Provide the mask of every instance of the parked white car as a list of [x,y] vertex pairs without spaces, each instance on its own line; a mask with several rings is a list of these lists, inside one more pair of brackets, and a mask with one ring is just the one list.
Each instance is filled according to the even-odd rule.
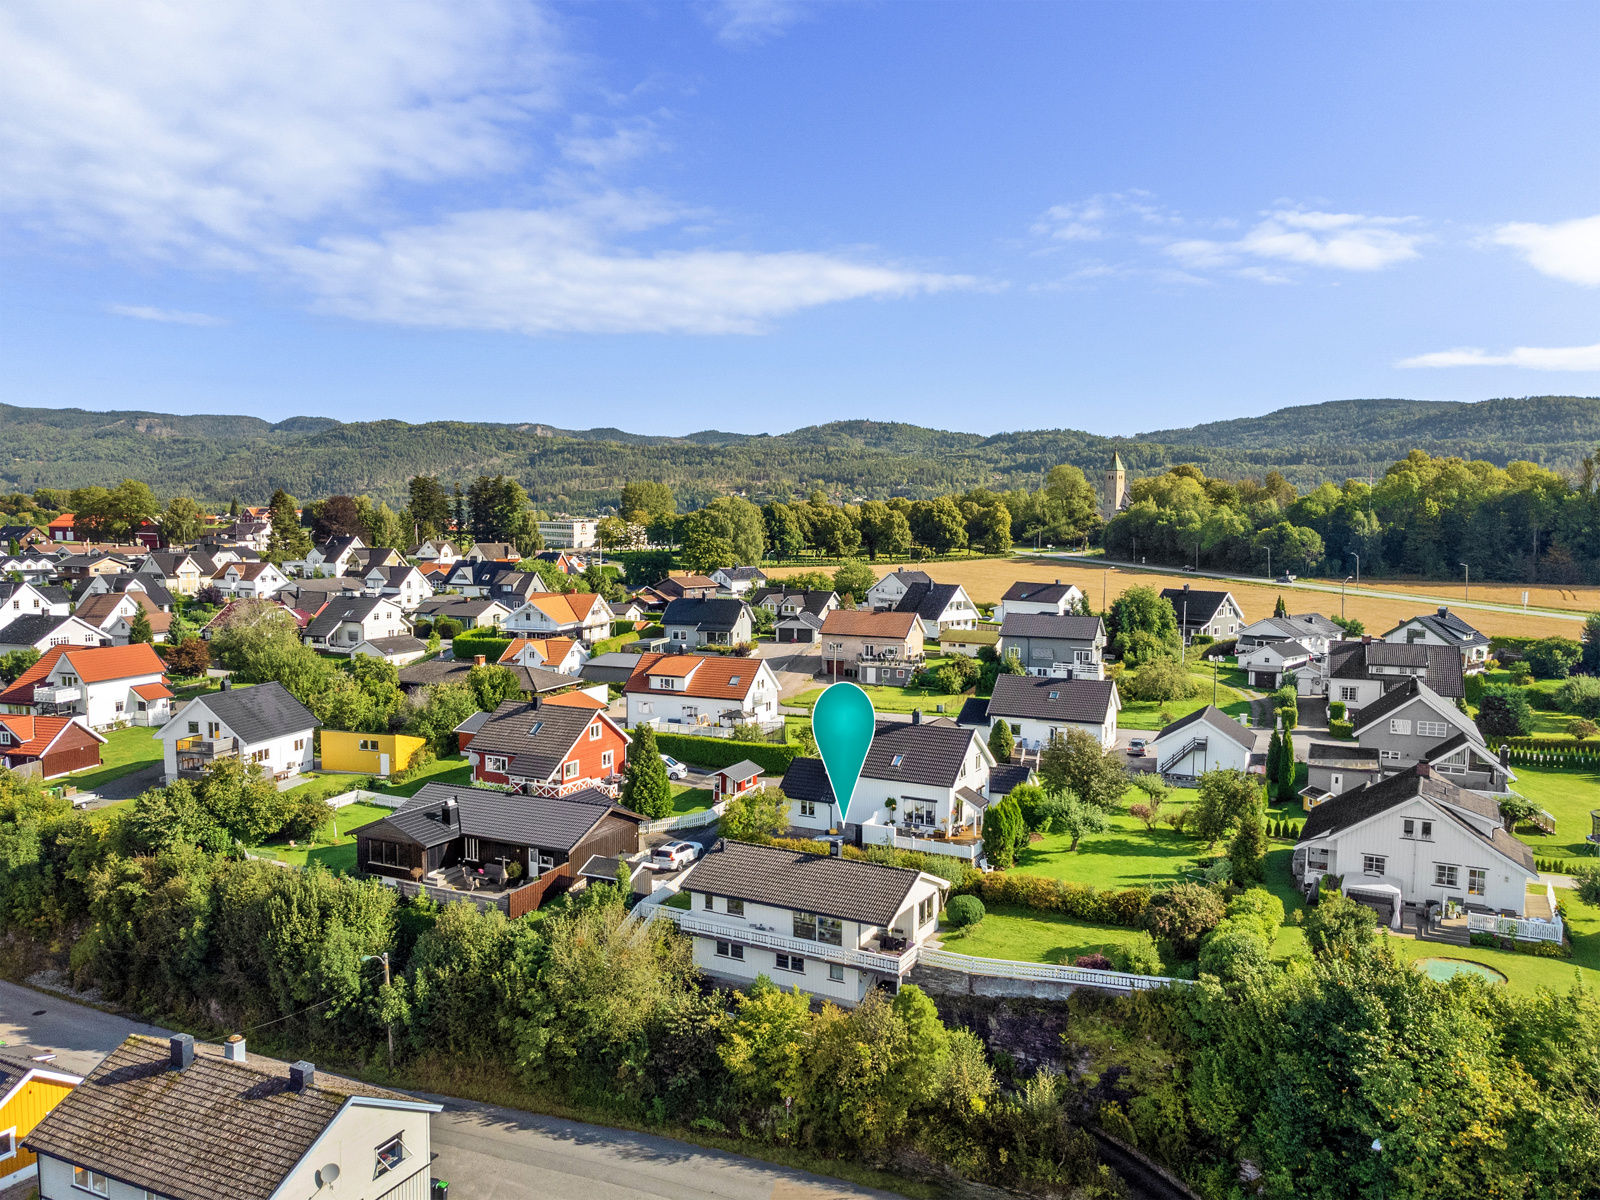
[[661,755],[661,759],[666,768],[670,780],[686,780],[689,773],[689,767],[668,755]]
[[692,863],[702,853],[702,847],[697,843],[685,841],[666,842],[654,849],[651,858],[651,865],[660,869],[674,870]]

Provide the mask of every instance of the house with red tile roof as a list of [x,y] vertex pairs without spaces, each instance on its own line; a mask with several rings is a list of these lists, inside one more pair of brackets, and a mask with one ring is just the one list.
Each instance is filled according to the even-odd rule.
[[782,722],[778,709],[779,683],[767,662],[756,658],[647,653],[639,656],[639,662],[624,685],[629,729],[643,723],[664,730],[686,733],[695,727],[727,727],[739,722],[756,722],[768,727]]
[[164,664],[150,645],[138,645],[90,647],[54,646],[0,695],[0,705],[5,712],[41,716],[79,716],[90,729],[101,729],[124,723],[143,724],[159,723],[151,706],[152,697],[166,704],[172,695],[165,687]]
[[540,666],[567,674],[577,674],[590,657],[582,643],[572,637],[532,638],[519,637],[514,639],[498,659],[499,663],[505,665]]
[[514,610],[502,626],[506,631],[522,637],[570,636],[589,645],[609,637],[614,615],[604,598],[594,593],[555,593],[541,592],[528,595],[524,604]]
[[38,778],[48,779],[100,765],[100,746],[107,740],[70,716],[0,715],[0,760],[6,768]]

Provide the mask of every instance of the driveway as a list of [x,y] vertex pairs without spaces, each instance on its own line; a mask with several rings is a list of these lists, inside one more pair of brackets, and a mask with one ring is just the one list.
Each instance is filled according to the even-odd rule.
[[101,785],[92,792],[80,794],[75,800],[88,809],[98,809],[119,801],[135,798],[150,789],[159,786],[164,768],[162,762],[158,761],[150,765]]

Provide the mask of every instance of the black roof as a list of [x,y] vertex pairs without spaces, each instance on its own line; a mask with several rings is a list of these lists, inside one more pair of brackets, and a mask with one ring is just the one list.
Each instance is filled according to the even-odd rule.
[[1437,645],[1350,641],[1334,643],[1329,650],[1329,676],[1338,679],[1375,679],[1386,684],[1403,676],[1375,671],[1374,667],[1402,667],[1423,670],[1422,678],[1436,694],[1452,699],[1465,696],[1463,667],[1460,652],[1453,647]]
[[427,643],[411,635],[399,635],[397,636],[367,640],[364,644],[370,645],[384,654],[409,653],[425,651]]
[[1253,749],[1255,742],[1255,734],[1216,706],[1207,705],[1176,720],[1161,730],[1156,736],[1165,737],[1209,717],[1209,724],[1246,749]]
[[991,723],[988,711],[989,699],[974,697],[966,699],[957,717],[957,724],[968,726],[987,726]]
[[16,645],[35,645],[60,626],[73,619],[69,616],[54,616],[44,613],[28,613],[0,627],[0,643]]
[[1069,596],[1074,589],[1072,584],[1063,584],[1058,580],[1048,584],[1030,581],[1018,581],[1013,583],[1002,596],[1002,602],[1026,601],[1030,602],[1059,604],[1061,600]]
[[1325,767],[1341,767],[1351,769],[1377,770],[1380,764],[1380,755],[1377,748],[1368,748],[1347,742],[1333,743],[1310,742],[1306,758],[1309,765]]
[[992,797],[1008,795],[1016,787],[1029,781],[1034,773],[1034,768],[1021,764],[1001,763],[990,770],[988,791]]
[[711,598],[707,599],[681,598],[669,603],[661,620],[662,626],[686,626],[698,629],[726,632],[735,628],[746,606],[742,600],[735,598]]
[[67,589],[57,585],[33,584],[32,583],[8,581],[0,581],[0,600],[10,599],[15,592],[25,587],[30,588],[45,602],[51,604],[71,603],[71,597]]
[[960,584],[942,584],[929,581],[912,583],[891,611],[900,612],[914,612],[923,620],[936,621],[961,590]]
[[821,615],[837,601],[837,593],[831,590],[803,590],[790,589],[779,586],[756,589],[750,593],[749,602],[754,605],[759,605],[769,598],[778,596],[780,608],[783,601],[792,597],[800,599],[802,611],[817,615]]
[[[1223,603],[1230,598],[1230,592],[1192,589],[1187,586],[1180,588],[1167,588],[1162,590],[1161,597],[1171,602],[1181,624],[1202,625],[1209,623]],[[1185,602],[1187,607],[1185,619]]]
[[[1362,730],[1413,700],[1423,697],[1425,692],[1440,701],[1437,708],[1458,711],[1450,701],[1442,697],[1416,676],[1408,676],[1396,686],[1385,691],[1379,699],[1361,708],[1355,717],[1354,730]],[[1454,657],[1459,664],[1459,656],[1450,647],[1438,647]]]
[[887,927],[895,920],[920,876],[918,871],[723,839],[694,865],[682,881],[683,889]]
[[[398,834],[410,842],[427,847],[443,844],[463,835],[569,852],[607,816],[613,814],[638,822],[645,818],[624,808],[597,789],[588,788],[561,798],[528,796],[494,789],[454,786],[433,782],[424,785],[406,804],[389,815],[354,831],[383,840],[386,834]],[[443,818],[451,800],[455,803],[449,823]]]
[[[879,722],[862,769],[862,777],[940,787],[954,787],[959,776],[961,765],[976,735],[972,729],[944,721],[922,724]],[[782,791],[791,798],[828,803],[836,802],[821,759],[797,757],[792,761],[783,778]],[[903,760],[895,766],[896,756]]]
[[1069,679],[1004,674],[997,677],[987,710],[990,717],[1021,717],[1041,720],[1099,724],[1105,721],[1107,712],[1115,708],[1116,686],[1113,681]]
[[544,780],[553,776],[591,721],[599,717],[598,710],[566,706],[504,701],[473,737],[473,750],[509,757],[509,774],[519,777]]
[[1093,642],[1102,632],[1101,618],[1093,616],[1018,613],[1006,615],[1000,629],[1000,637],[1022,637]]
[[[466,682],[467,676],[474,664],[469,660],[456,660],[437,658],[414,663],[399,669],[398,675],[401,686],[405,688],[418,688],[446,682]],[[501,666],[515,673],[523,692],[536,695],[572,687],[579,681],[577,677],[539,667],[530,667],[512,664],[487,664]]]
[[797,757],[791,761],[782,779],[781,790],[787,798],[829,804],[837,803],[821,758]]
[[1490,639],[1449,610],[1447,606],[1442,606],[1433,614],[1424,614],[1408,619],[1385,634],[1386,638],[1411,624],[1419,624],[1441,638],[1448,644],[1455,647],[1487,644]]
[[381,604],[393,604],[388,598],[379,596],[338,596],[330,598],[325,607],[312,618],[304,630],[307,636],[324,638],[336,631],[339,625],[347,621],[362,622]]
[[271,682],[247,688],[235,688],[203,696],[192,702],[202,705],[222,722],[244,743],[252,744],[321,726],[321,722],[280,683]]

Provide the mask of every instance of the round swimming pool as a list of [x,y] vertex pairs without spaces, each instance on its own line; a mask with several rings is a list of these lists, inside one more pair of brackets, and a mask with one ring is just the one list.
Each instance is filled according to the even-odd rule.
[[1415,961],[1414,966],[1425,971],[1430,978],[1436,981],[1445,981],[1458,974],[1466,974],[1475,975],[1489,983],[1503,983],[1507,980],[1503,974],[1485,965],[1472,961],[1450,958],[1423,958]]

